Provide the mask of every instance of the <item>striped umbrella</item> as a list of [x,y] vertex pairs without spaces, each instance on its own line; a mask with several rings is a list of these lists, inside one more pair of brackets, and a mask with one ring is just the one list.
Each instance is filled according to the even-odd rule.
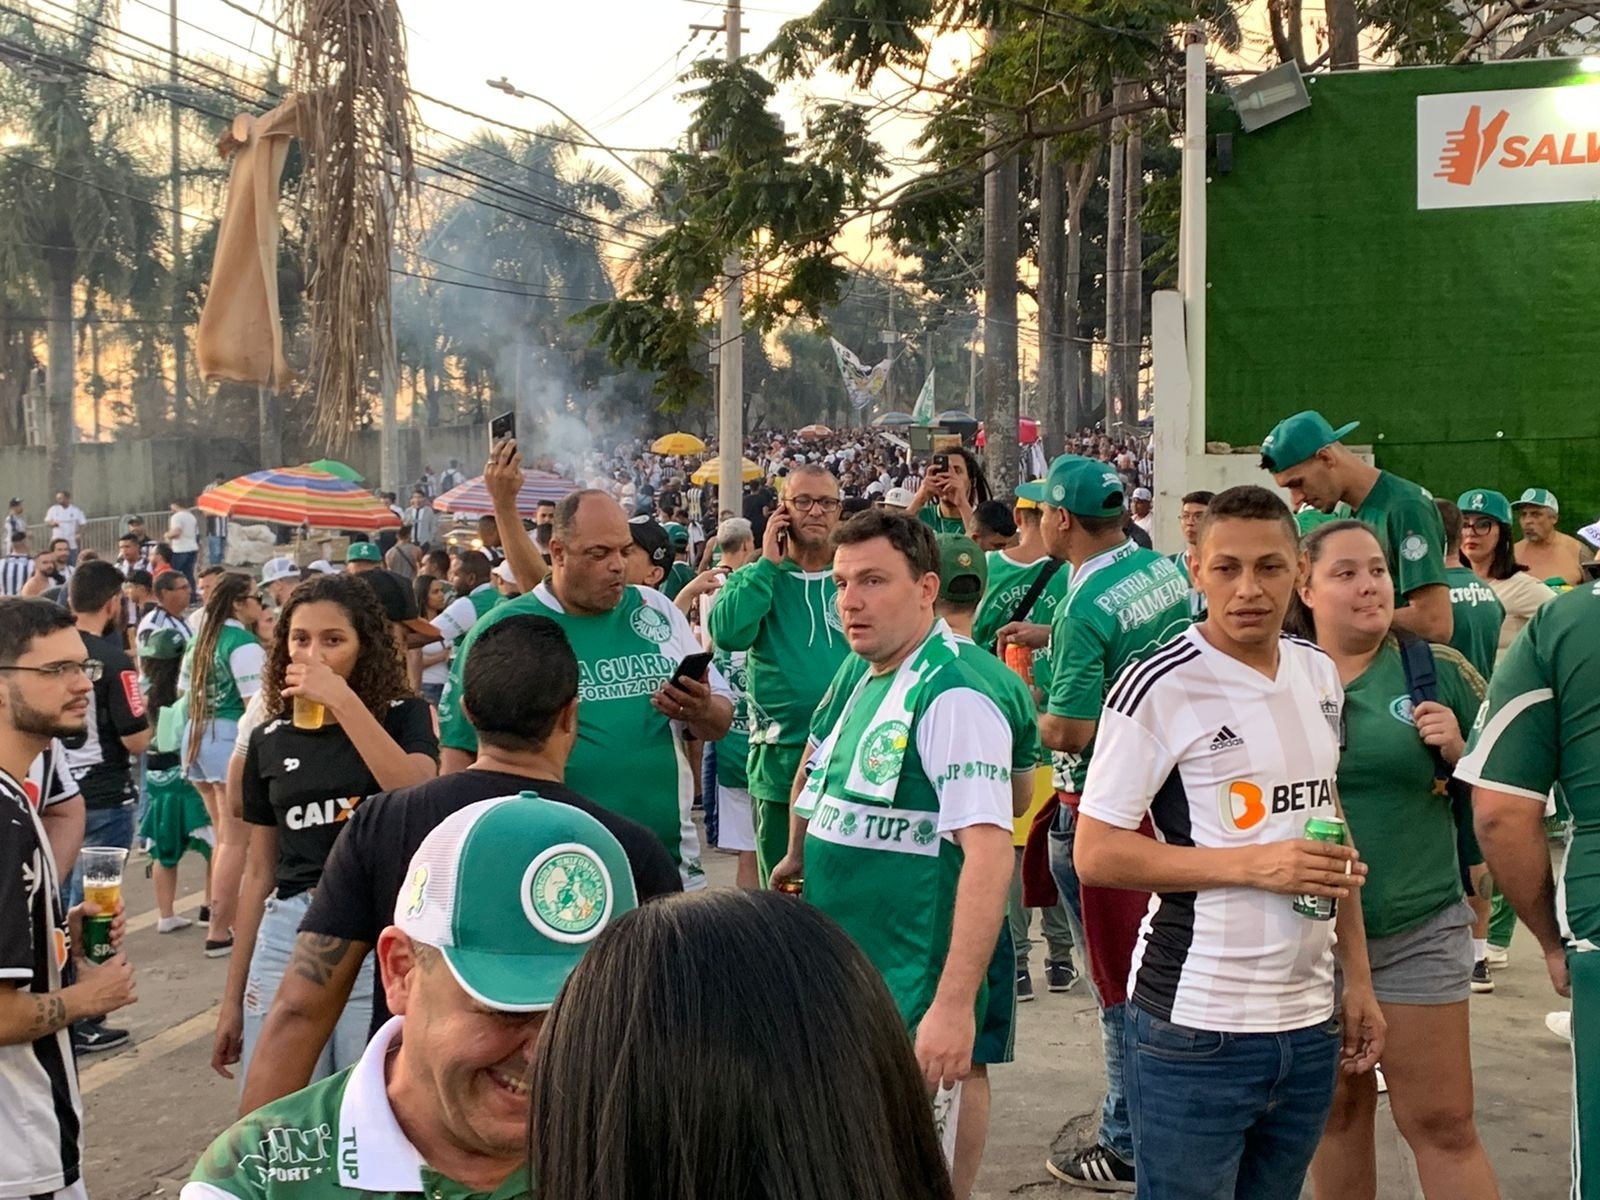
[[243,520],[249,519],[293,525],[306,524],[316,528],[371,532],[398,527],[403,523],[398,515],[364,488],[324,472],[301,467],[264,470],[246,474],[199,494],[196,507],[209,514]]
[[[558,502],[580,487],[571,480],[548,472],[531,470],[524,473],[524,481],[517,497],[517,510],[520,516],[533,517],[540,502]],[[479,516],[493,513],[493,504],[482,476],[470,480],[446,492],[432,501],[434,510],[464,516]]]

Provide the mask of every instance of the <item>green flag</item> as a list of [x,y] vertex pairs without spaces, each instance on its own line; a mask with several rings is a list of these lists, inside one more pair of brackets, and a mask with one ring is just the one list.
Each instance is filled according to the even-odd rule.
[[916,424],[923,425],[932,425],[934,418],[934,371],[931,367],[914,406],[913,415]]

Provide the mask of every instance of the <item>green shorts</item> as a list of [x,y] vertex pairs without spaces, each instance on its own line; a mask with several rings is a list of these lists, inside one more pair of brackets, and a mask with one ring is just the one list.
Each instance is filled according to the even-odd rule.
[[203,801],[194,786],[183,778],[180,767],[148,771],[146,776],[147,806],[138,834],[151,843],[150,854],[153,861],[167,868],[175,868],[185,853],[195,849],[209,859],[215,840],[215,833]]
[[1571,991],[1574,1070],[1573,1169],[1572,1200],[1596,1200],[1600,1195],[1600,952],[1569,950],[1567,954]]
[[1008,924],[1002,923],[1000,936],[986,974],[987,997],[978,1014],[979,1019],[972,1058],[975,1064],[992,1065],[1012,1062],[1014,1057],[1016,1014],[1016,985],[1017,969],[1015,949]]

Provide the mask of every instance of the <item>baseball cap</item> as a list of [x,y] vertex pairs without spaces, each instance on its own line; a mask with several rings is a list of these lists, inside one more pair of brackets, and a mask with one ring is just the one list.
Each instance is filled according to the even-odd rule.
[[292,559],[284,556],[280,556],[267,560],[262,569],[261,581],[263,585],[290,578],[299,579],[301,573],[299,568]]
[[682,524],[675,522],[668,522],[662,526],[669,538],[671,544],[674,549],[682,549],[688,547],[689,539],[688,531]]
[[407,880],[396,901],[393,923],[409,937],[439,949],[456,980],[472,998],[499,1012],[546,1012],[591,942],[618,916],[638,906],[628,859],[617,839],[593,817],[574,807],[541,799],[533,790],[522,794],[474,802],[447,817],[429,833],[411,859]]
[[1077,455],[1065,454],[1055,459],[1046,478],[1042,503],[1082,517],[1116,517],[1123,513],[1124,485],[1120,476],[1109,464]]
[[1130,499],[1137,500],[1149,501],[1153,500],[1153,494],[1149,489],[1141,486],[1135,488]]
[[944,534],[938,536],[940,555],[940,599],[968,603],[981,599],[987,583],[987,565],[986,556],[974,541],[964,535]]
[[869,482],[864,490],[864,495],[869,496],[875,496],[884,492],[885,488],[881,480],[874,480]]
[[1559,513],[1559,503],[1555,495],[1547,489],[1531,487],[1524,491],[1520,497],[1512,506],[1514,508],[1526,505],[1541,506],[1549,509],[1553,512]]
[[887,490],[884,494],[884,502],[886,506],[903,509],[909,508],[914,498],[914,493],[903,487],[894,487]]
[[346,562],[381,562],[383,557],[379,548],[375,543],[367,541],[357,541],[350,544],[346,553]]
[[669,536],[666,530],[651,517],[640,514],[629,521],[631,535],[635,544],[645,551],[652,565],[664,569],[671,567],[674,556]]
[[1461,494],[1457,501],[1457,507],[1464,513],[1482,513],[1504,524],[1511,525],[1512,517],[1511,507],[1505,495],[1497,491],[1485,489],[1474,489]]
[[160,661],[182,658],[188,643],[177,630],[169,628],[154,630],[139,648],[139,656]]
[[305,568],[305,573],[324,574],[336,574],[337,570],[330,561],[323,559],[311,561]]
[[8,503],[8,507],[17,507],[22,505],[24,501],[20,498],[14,497],[9,499]]
[[493,574],[505,582],[515,586],[517,585],[517,580],[508,559],[498,564],[493,570]]
[[1019,484],[1015,492],[1015,499],[1014,508],[1027,509],[1038,509],[1044,501],[1046,480],[1041,478]]
[[1279,422],[1261,443],[1261,464],[1267,471],[1276,472],[1290,468],[1308,459],[1321,449],[1340,440],[1358,427],[1360,422],[1350,422],[1335,430],[1320,412],[1307,410],[1292,415]]

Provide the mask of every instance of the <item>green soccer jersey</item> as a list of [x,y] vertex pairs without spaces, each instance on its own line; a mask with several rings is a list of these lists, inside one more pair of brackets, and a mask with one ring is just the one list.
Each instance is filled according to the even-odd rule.
[[849,652],[840,623],[831,571],[805,572],[789,559],[777,565],[764,557],[731,573],[707,619],[707,630],[714,644],[727,651],[747,651],[749,743],[748,776],[750,794],[761,801],[786,804],[804,752],[810,719],[838,667]]
[[1443,553],[1445,540],[1443,522],[1431,495],[1421,487],[1383,470],[1371,491],[1352,515],[1375,529],[1395,584],[1397,608],[1407,606],[1407,594],[1426,586],[1446,583]]
[[659,590],[669,599],[675,599],[678,594],[694,577],[694,571],[686,561],[675,561],[659,586]]
[[[477,736],[461,708],[462,669],[483,631],[514,615],[531,613],[551,618],[562,628],[579,662],[579,716],[577,740],[566,768],[565,785],[602,806],[642,823],[657,834],[684,872],[686,887],[703,886],[697,835],[690,816],[694,778],[678,728],[649,701],[682,658],[701,649],[683,614],[655,590],[629,586],[617,608],[600,615],[567,614],[546,580],[532,592],[497,605],[471,629],[456,656],[439,707],[441,745],[471,753],[477,750]],[[707,677],[717,695],[729,696],[726,683],[717,672]]]
[[936,534],[954,534],[961,535],[966,533],[965,520],[959,515],[951,517],[942,515],[937,502],[929,502],[918,510],[917,517],[922,523],[931,527]]
[[[1004,550],[989,552],[987,556],[988,580],[986,590],[973,622],[973,640],[987,649],[993,651],[998,630],[1016,618],[1017,609],[1041,573],[1053,560],[1047,556],[1025,563],[1017,563]],[[1062,562],[1020,619],[1037,624],[1050,624],[1061,599],[1066,595],[1071,574],[1070,565]],[[1046,649],[1034,652],[1034,685],[1047,694],[1049,689],[1049,655]]]
[[[1190,625],[1188,583],[1171,560],[1151,550],[1142,549],[1130,540],[1091,558],[1075,571],[1068,594],[1056,609],[1051,636],[1051,682],[1046,709],[1050,715],[1079,720],[1098,720],[1106,695],[1118,674],[1131,663],[1146,657]],[[1079,756],[1068,756],[1061,782],[1065,791],[1081,794],[1092,750],[1092,742]]]
[[[748,788],[748,770],[749,724],[746,694],[748,685],[747,652],[732,652],[713,645],[713,663],[728,683],[733,699],[733,722],[727,735],[715,745],[716,780],[719,786],[744,790]],[[702,602],[708,614],[720,595],[720,590],[707,595]]]
[[1575,949],[1600,951],[1600,634],[1600,584],[1585,584],[1543,605],[1498,663],[1466,757],[1456,767],[1458,780],[1542,803],[1553,785],[1559,784],[1572,814],[1559,903],[1563,931]]
[[477,1192],[430,1169],[401,1128],[387,1096],[384,1065],[402,1028],[402,1019],[393,1018],[377,1033],[356,1065],[255,1110],[221,1134],[203,1154],[180,1194],[180,1200],[345,1200],[358,1195],[390,1200],[524,1200],[531,1196],[529,1171],[519,1168],[493,1193]]
[[[842,666],[817,723],[829,728],[810,757],[815,769],[796,803],[796,813],[808,820],[804,849],[805,898],[840,924],[882,974],[909,1030],[914,1030],[932,1001],[948,953],[957,885],[964,858],[955,836],[960,830],[987,823],[1011,831],[1011,771],[1014,758],[1009,722],[969,663],[959,656],[930,673],[918,691],[908,725],[878,725],[879,707],[894,683],[894,672],[872,677],[858,658]],[[890,804],[850,791],[851,765],[855,764],[875,783],[877,768],[891,755],[900,766]],[[976,1011],[982,1012],[987,997],[980,987]]]
[[[1337,784],[1351,835],[1370,871],[1360,899],[1368,938],[1386,937],[1411,928],[1462,898],[1455,825],[1450,797],[1434,794],[1434,758],[1418,735],[1399,644],[1390,637],[1367,669],[1344,687],[1345,746],[1338,763]],[[1487,686],[1465,657],[1449,646],[1433,646],[1440,703],[1453,710],[1463,731],[1470,729]]]
[[[265,655],[259,640],[239,622],[229,618],[219,632],[207,681],[207,700],[212,719],[237,721],[245,714],[246,698],[259,690]],[[189,643],[187,654],[191,661],[185,665],[191,675],[193,650],[200,640],[198,636]]]
[[1491,679],[1505,610],[1493,588],[1468,567],[1447,567],[1446,582],[1449,587],[1454,621],[1451,645],[1463,655],[1484,680]]

